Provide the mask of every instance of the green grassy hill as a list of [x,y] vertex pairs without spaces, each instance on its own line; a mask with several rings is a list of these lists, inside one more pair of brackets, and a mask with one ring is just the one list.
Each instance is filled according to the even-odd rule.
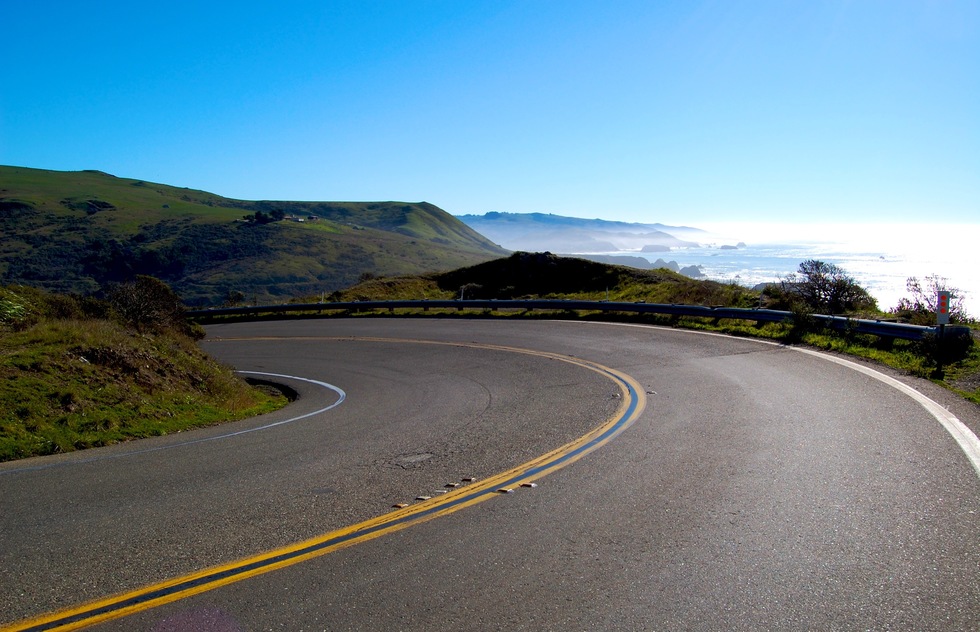
[[[405,275],[447,270],[492,259],[505,252],[455,218],[429,203],[287,202],[234,200],[206,192],[111,176],[98,171],[64,172],[0,166],[0,283],[29,285],[63,293],[92,294],[108,283],[126,280],[140,273],[166,280],[190,305],[217,305],[236,292],[248,301],[273,302],[304,294],[328,293],[357,282],[364,275]],[[283,221],[257,222],[243,219],[259,215],[284,217]]]
[[[63,452],[181,431],[261,414],[286,404],[285,397],[252,387],[201,351],[194,339],[199,333],[182,321],[180,310],[148,312],[154,316],[135,323],[118,307],[126,303],[117,297],[116,303],[59,295],[21,286],[13,288],[0,286],[0,461]],[[131,290],[142,306],[179,305],[179,298],[167,290],[147,302],[146,295]]]
[[370,279],[334,294],[329,298],[336,301],[417,299],[454,299],[462,294],[465,299],[510,299],[529,298],[634,301],[751,307],[758,304],[759,293],[737,285],[693,279],[666,269],[646,270],[545,253],[518,252],[506,257],[446,272],[417,276]]

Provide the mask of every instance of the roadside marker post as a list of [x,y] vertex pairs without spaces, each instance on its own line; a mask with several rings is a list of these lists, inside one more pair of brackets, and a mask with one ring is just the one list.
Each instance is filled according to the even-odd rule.
[[944,325],[949,324],[950,321],[949,306],[951,295],[950,291],[939,291],[938,293],[936,313],[937,317],[937,325]]

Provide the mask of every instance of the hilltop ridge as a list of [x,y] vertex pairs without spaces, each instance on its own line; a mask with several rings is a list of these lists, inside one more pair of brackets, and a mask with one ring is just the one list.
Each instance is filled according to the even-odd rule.
[[507,253],[453,216],[431,203],[383,202],[243,201],[197,190],[115,176],[96,170],[65,172],[0,165],[0,284],[21,284],[64,293],[92,294],[106,285],[144,273],[167,281],[190,305],[215,305],[233,296],[256,302],[273,302],[296,295],[331,292],[357,282],[362,276],[428,273],[475,264]]
[[706,231],[688,226],[670,226],[659,223],[636,223],[595,219],[587,219],[540,213],[510,213],[493,211],[480,215],[462,215],[458,218],[467,225],[507,249],[518,251],[548,251],[573,254],[596,253],[605,253],[624,250],[651,252],[665,252],[673,248],[695,247],[707,237]]

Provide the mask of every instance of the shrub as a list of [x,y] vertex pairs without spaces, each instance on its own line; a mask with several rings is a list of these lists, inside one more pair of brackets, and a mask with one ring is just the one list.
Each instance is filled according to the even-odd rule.
[[924,284],[916,277],[908,277],[906,287],[911,296],[900,298],[898,305],[889,311],[913,324],[926,325],[936,325],[936,312],[939,292],[948,291],[951,295],[949,310],[950,323],[958,324],[970,322],[971,318],[967,313],[963,305],[963,292],[957,288],[949,286],[947,279],[934,274],[924,278]]
[[153,277],[141,275],[131,282],[119,284],[111,288],[108,294],[108,299],[116,314],[123,323],[139,331],[155,331],[172,330],[198,338],[197,331],[185,320],[183,303],[178,295],[165,283]]

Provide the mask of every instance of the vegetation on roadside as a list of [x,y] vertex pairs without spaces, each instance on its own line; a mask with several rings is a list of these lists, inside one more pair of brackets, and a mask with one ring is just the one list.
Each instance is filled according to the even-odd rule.
[[972,320],[964,308],[962,292],[951,286],[946,278],[934,274],[927,276],[922,282],[916,277],[910,277],[907,281],[906,286],[909,296],[900,299],[899,303],[890,312],[913,324],[930,325],[935,323],[937,308],[938,296],[940,292],[947,292],[951,294],[949,305],[949,319],[951,324],[968,324]]
[[169,287],[154,278],[140,277],[131,282],[117,285],[108,292],[108,300],[53,294],[22,286],[0,287],[0,461],[69,451],[225,422],[271,411],[285,404],[284,398],[252,387],[207,356],[195,343],[203,331],[184,320],[182,303]]

